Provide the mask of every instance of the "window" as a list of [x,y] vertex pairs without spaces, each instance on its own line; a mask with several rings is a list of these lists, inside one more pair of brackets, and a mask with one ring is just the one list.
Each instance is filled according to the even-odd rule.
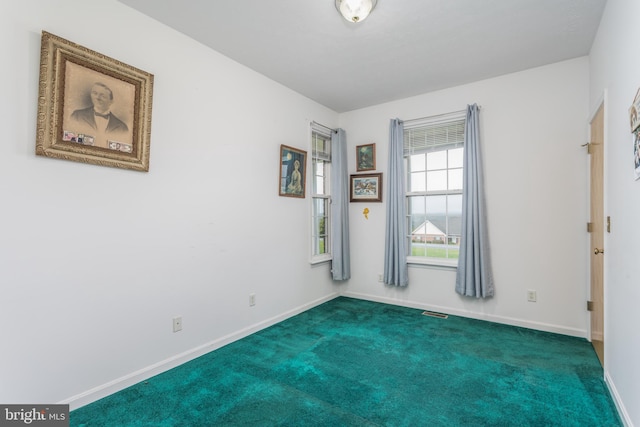
[[312,132],[312,186],[311,190],[312,194],[312,262],[321,262],[331,259],[330,230],[330,205],[331,201],[330,182],[331,150],[331,138],[329,134],[314,128]]
[[444,119],[440,116],[438,121],[423,121],[420,125],[410,126],[405,125],[404,138],[404,151],[406,178],[407,228],[408,262],[444,265],[457,265],[461,233],[464,134],[465,120],[463,115]]

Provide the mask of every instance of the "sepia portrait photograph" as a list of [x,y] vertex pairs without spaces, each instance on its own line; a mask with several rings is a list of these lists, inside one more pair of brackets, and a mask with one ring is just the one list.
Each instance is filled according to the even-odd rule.
[[37,155],[105,166],[142,171],[149,171],[149,162],[152,93],[153,85],[153,75],[44,31],[42,35],[36,150]]
[[135,94],[135,87],[128,83],[73,63],[67,63],[65,73],[65,82],[63,124],[63,140],[96,147],[128,153],[133,153],[133,136],[132,132]]

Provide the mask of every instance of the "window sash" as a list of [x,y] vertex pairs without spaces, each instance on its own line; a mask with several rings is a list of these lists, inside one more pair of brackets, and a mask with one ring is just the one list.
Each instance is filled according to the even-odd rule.
[[329,175],[331,159],[331,137],[328,135],[313,129],[312,134],[312,171],[313,175],[312,192],[313,195],[330,195],[330,185]]
[[[458,159],[463,155],[462,148],[456,148],[454,153],[451,148],[429,153],[411,154],[405,157],[405,186],[407,194],[430,194],[462,192],[463,180],[463,169],[462,164]],[[429,157],[441,153],[444,155],[439,157],[438,162],[430,162]]]
[[324,134],[315,130],[312,133],[312,158],[317,159],[323,160],[327,162],[331,162],[331,139],[330,135]]
[[330,200],[328,196],[320,196],[318,197],[313,197],[312,234],[313,249],[311,254],[314,256],[325,255],[330,253],[330,235],[329,231],[330,221],[329,213],[330,205]]
[[330,184],[331,162],[331,136],[313,127],[311,140],[312,170],[312,194],[311,201],[312,205],[311,214],[311,263],[322,262],[331,259],[331,253],[330,230],[331,222],[330,213],[331,193]]
[[459,252],[460,232],[462,181],[460,176],[462,169],[459,159],[461,153],[452,150],[464,147],[464,138],[465,118],[460,114],[454,117],[450,116],[446,119],[426,119],[421,123],[405,129],[404,138],[405,176],[407,192],[405,201],[407,208],[406,228],[407,232],[406,238],[408,259],[412,262],[416,261],[425,263],[443,265],[456,265]]

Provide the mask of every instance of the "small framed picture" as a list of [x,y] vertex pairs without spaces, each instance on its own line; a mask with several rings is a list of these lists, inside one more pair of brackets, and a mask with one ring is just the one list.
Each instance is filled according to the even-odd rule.
[[382,173],[372,173],[370,174],[359,174],[350,176],[350,202],[382,202]]
[[640,179],[640,127],[633,133],[634,139],[633,147],[634,161],[634,166],[635,180]]
[[290,197],[305,198],[306,168],[306,151],[283,145],[280,146],[280,163],[279,192],[279,196]]
[[356,151],[357,171],[361,171],[376,170],[376,156],[375,143],[370,144],[362,145],[356,147]]
[[630,122],[631,132],[633,133],[640,128],[640,89],[638,89],[631,106],[629,110]]

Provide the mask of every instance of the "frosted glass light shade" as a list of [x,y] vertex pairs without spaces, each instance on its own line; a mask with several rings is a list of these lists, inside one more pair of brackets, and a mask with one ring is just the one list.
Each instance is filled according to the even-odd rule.
[[347,21],[356,23],[365,20],[377,3],[377,0],[335,0],[335,5],[337,9]]

